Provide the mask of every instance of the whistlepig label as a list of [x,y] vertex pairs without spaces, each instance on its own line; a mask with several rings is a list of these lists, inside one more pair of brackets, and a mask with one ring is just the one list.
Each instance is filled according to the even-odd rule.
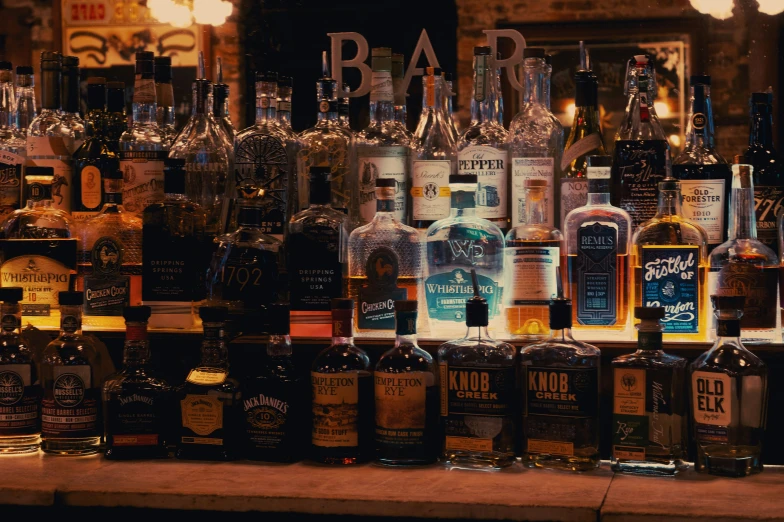
[[313,395],[312,412],[313,412],[312,441],[313,445],[323,447],[358,447],[358,407],[359,375],[355,373],[325,373],[311,372],[311,379]]
[[424,444],[424,431],[426,419],[426,394],[428,374],[424,372],[396,373],[374,372],[376,413],[376,441],[378,446],[383,447],[411,446]]

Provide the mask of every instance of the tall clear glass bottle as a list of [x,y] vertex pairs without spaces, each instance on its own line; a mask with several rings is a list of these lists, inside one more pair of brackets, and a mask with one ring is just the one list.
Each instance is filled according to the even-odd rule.
[[393,53],[392,58],[392,78],[394,98],[394,118],[400,129],[406,133],[410,140],[414,136],[408,131],[407,122],[407,115],[406,98],[407,94],[404,90],[403,85],[405,77],[404,55],[399,53]]
[[176,112],[172,81],[172,70],[171,57],[167,56],[158,56],[154,58],[154,75],[157,107],[156,108],[156,121],[158,126],[164,137],[165,146],[170,147],[173,143],[177,135],[176,124]]
[[545,86],[549,81],[551,67],[546,64],[544,49],[528,47],[524,51],[524,77],[525,89],[522,109],[511,122],[507,139],[511,164],[509,186],[509,213],[511,220],[510,228],[525,224],[526,208],[524,182],[528,179],[541,179],[547,182],[547,190],[545,196],[545,225],[556,226],[554,182],[562,153],[563,129],[560,124],[556,125],[545,99]]
[[507,131],[495,120],[496,84],[496,68],[490,47],[474,47],[474,73],[473,94],[471,102],[471,125],[463,131],[457,142],[458,160],[458,174],[475,174],[479,181],[476,200],[476,216],[492,222],[504,231],[508,228],[507,212],[508,208],[507,197],[508,168]]
[[85,138],[85,132],[84,121],[80,115],[80,77],[79,58],[74,56],[64,56],[62,63],[62,100],[61,123],[69,132],[73,139],[69,144],[69,151],[72,155],[81,145]]
[[745,348],[741,340],[741,323],[744,307],[744,296],[711,296],[717,323],[717,338],[712,347],[693,362],[690,367],[690,395],[693,419],[693,435],[697,448],[695,468],[698,472],[726,476],[741,477],[761,472],[763,468],[761,456],[767,413],[768,387],[768,368],[759,358]]
[[289,76],[279,76],[277,83],[278,88],[277,97],[277,121],[283,126],[292,129],[292,107],[293,85],[293,78]]
[[37,115],[37,109],[35,92],[34,69],[30,66],[17,66],[16,71],[15,98],[16,97],[14,119],[15,127],[26,137],[30,125]]
[[2,61],[0,65],[0,221],[4,220],[8,215],[22,206],[23,169],[26,159],[26,145],[25,134],[17,129],[15,122],[15,113],[16,103],[14,90],[12,66],[10,62]]

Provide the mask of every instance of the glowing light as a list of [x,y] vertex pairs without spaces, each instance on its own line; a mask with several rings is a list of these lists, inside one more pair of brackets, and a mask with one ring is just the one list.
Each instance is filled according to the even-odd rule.
[[222,0],[193,0],[192,9],[180,0],[148,0],[147,5],[153,17],[159,21],[177,27],[187,27],[195,23],[218,26],[223,24],[232,13],[233,5],[230,1]]
[[759,11],[765,14],[772,15],[776,15],[784,11],[784,0],[757,0],[758,4]]
[[658,116],[662,118],[667,118],[671,117],[672,113],[667,103],[663,101],[658,101],[654,103],[654,108]]
[[[692,7],[701,13],[710,15],[721,20],[727,19],[733,16],[733,0],[690,0]],[[780,3],[782,0],[766,0]]]
[[196,22],[200,24],[210,24],[216,26],[222,25],[231,14],[233,7],[232,2],[221,0],[193,0],[193,16]]
[[669,136],[669,140],[671,145],[676,148],[679,148],[681,145],[681,138],[678,134],[673,134]]

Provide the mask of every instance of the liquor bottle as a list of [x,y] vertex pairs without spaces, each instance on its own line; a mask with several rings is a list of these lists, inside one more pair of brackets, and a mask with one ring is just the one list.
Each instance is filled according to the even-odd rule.
[[391,58],[392,52],[390,48],[373,48],[372,52],[373,76],[370,97],[370,125],[357,136],[357,157],[359,174],[360,202],[360,223],[365,224],[371,222],[376,212],[375,189],[375,180],[381,178],[388,178],[396,180],[394,217],[401,222],[405,221],[407,213],[406,205],[411,151],[408,137],[394,122],[394,96],[391,75]]
[[332,181],[331,200],[332,207],[336,209],[345,209],[350,219],[350,229],[355,228],[360,218],[359,214],[358,181],[356,160],[355,135],[348,129],[340,125],[338,117],[338,89],[337,82],[331,78],[324,51],[322,58],[323,76],[317,83],[318,120],[316,124],[299,135],[302,147],[297,154],[297,167],[299,208],[304,209],[308,204],[308,172],[311,166],[327,166],[331,168],[331,177]]
[[707,235],[701,227],[682,217],[680,187],[678,181],[666,177],[658,186],[658,209],[654,217],[642,223],[635,231],[632,242],[631,267],[631,291],[633,295],[630,301],[634,306],[666,308],[663,322],[665,338],[702,340],[706,338],[708,327],[706,272],[708,267],[707,246]]
[[755,189],[755,205],[757,222],[758,238],[762,243],[780,254],[777,236],[781,229],[777,227],[777,217],[783,213],[779,210],[784,202],[784,189],[782,185],[784,178],[784,169],[773,144],[773,93],[751,93],[751,117],[749,147],[744,154],[748,162],[753,168],[753,181]]
[[412,174],[410,185],[411,204],[409,213],[408,224],[418,229],[425,229],[438,220],[449,217],[449,176],[457,172],[457,160],[456,145],[448,123],[443,116],[442,104],[443,100],[439,68],[428,67],[423,78],[423,108],[412,144],[413,153]]
[[736,156],[732,169],[733,174],[731,203],[729,217],[729,240],[715,248],[710,255],[709,289],[711,295],[745,295],[745,306],[741,320],[741,334],[744,344],[762,344],[772,342],[779,337],[776,329],[778,312],[777,299],[779,260],[775,253],[757,239],[754,189],[752,168],[742,156]]
[[509,212],[512,228],[524,223],[526,212],[525,190],[524,185],[526,179],[544,179],[547,183],[547,191],[545,197],[545,225],[555,226],[555,197],[554,186],[556,175],[562,152],[560,148],[563,142],[563,129],[560,124],[556,125],[544,97],[545,85],[549,82],[551,67],[544,62],[544,49],[527,47],[524,51],[524,80],[525,86],[523,107],[511,122],[507,139],[511,165],[508,187],[509,193]]
[[99,366],[99,356],[91,339],[82,335],[82,311],[84,296],[82,292],[60,291],[58,297],[61,318],[59,336],[47,345],[41,356],[42,385],[44,392],[42,403],[42,438],[41,449],[46,453],[58,455],[89,455],[99,452],[100,436],[99,412],[101,397]]
[[16,103],[13,82],[12,64],[3,60],[0,64],[0,221],[4,220],[8,215],[22,206],[22,196],[23,168],[25,163],[26,149],[25,134],[16,128],[14,113]]
[[[234,198],[238,188],[247,183],[256,184],[265,191],[266,197],[259,203],[261,225],[266,233],[280,240],[284,238],[286,225],[296,210],[296,160],[300,142],[291,129],[278,125],[276,116],[277,74],[273,72],[256,73],[256,120],[254,124],[238,133],[235,140],[234,159],[235,175],[229,178],[226,191],[227,195],[225,215],[230,225],[236,220],[236,202]],[[321,151],[327,154],[328,145]],[[304,170],[298,174],[308,176]],[[324,165],[332,165],[327,160]]]
[[277,84],[278,89],[277,96],[277,119],[280,124],[290,130],[292,129],[291,118],[293,87],[293,79],[288,76],[279,76]]
[[330,207],[330,167],[310,167],[310,207],[294,215],[289,224],[287,247],[291,310],[297,311],[318,311],[329,312],[331,299],[341,297],[343,292],[343,283],[347,267],[348,219],[344,213]]
[[391,73],[392,77],[394,105],[394,119],[401,130],[405,131],[410,139],[414,136],[408,131],[407,122],[407,115],[406,98],[407,94],[404,90],[405,71],[404,60],[404,54],[392,53],[392,69]]
[[197,79],[193,82],[193,107],[191,117],[176,138],[170,149],[169,158],[184,159],[186,172],[186,194],[190,200],[199,205],[206,214],[206,235],[215,236],[223,232],[225,225],[221,224],[222,212],[222,203],[221,199],[225,192],[230,168],[230,157],[231,151],[221,129],[211,115],[213,87],[209,80]]
[[61,74],[62,57],[59,53],[44,51],[41,55],[42,86],[42,110],[30,124],[27,136],[27,166],[52,167],[54,172],[54,180],[51,186],[53,207],[70,213],[72,178],[72,147],[74,137],[69,128],[63,124],[60,112]]
[[441,92],[443,97],[442,102],[443,117],[451,133],[454,142],[457,144],[460,134],[453,109],[453,98],[455,94],[453,90],[453,83],[451,73],[441,72]]
[[571,300],[558,297],[551,300],[549,312],[551,336],[547,341],[522,347],[520,356],[523,397],[522,448],[522,462],[526,467],[556,468],[577,471],[585,471],[599,467],[599,430],[600,350],[592,345],[576,341],[571,334],[572,317]]
[[22,135],[26,137],[30,125],[37,115],[36,95],[35,94],[34,69],[30,66],[17,66],[16,71],[16,78],[15,95],[16,101],[14,107],[15,109],[13,117],[15,126]]
[[673,161],[672,168],[673,177],[680,180],[682,196],[684,217],[703,227],[708,237],[709,251],[725,241],[727,237],[726,215],[728,216],[730,188],[732,178],[730,169],[725,160],[715,149],[714,128],[710,91],[711,77],[706,75],[690,76],[691,105],[684,149]]
[[656,114],[653,101],[656,93],[656,87],[653,66],[645,55],[639,55],[630,61],[626,87],[629,98],[625,115],[615,137],[615,147],[612,176],[615,189],[612,203],[630,213],[635,228],[645,221],[653,218],[657,211],[655,197],[657,184],[667,176],[669,144]]
[[109,81],[107,84],[107,140],[110,146],[119,150],[119,141],[122,135],[128,128],[128,119],[126,114],[125,91],[125,83],[116,81]]
[[564,219],[564,232],[567,260],[568,292],[573,300],[573,330],[596,330],[600,329],[625,330],[629,320],[629,259],[632,233],[631,219],[628,213],[610,204],[610,191],[612,158],[608,156],[588,156],[586,168],[588,191],[587,205],[573,210]]
[[665,317],[664,307],[635,307],[635,318],[641,320],[636,326],[638,333],[637,352],[612,359],[613,379],[612,466],[613,471],[636,473],[647,475],[673,475],[683,471],[688,467],[683,461],[686,453],[687,400],[685,396],[685,377],[687,362],[684,358],[664,353],[662,343],[662,327],[659,321]]
[[104,78],[93,77],[88,79],[87,94],[88,113],[86,123],[87,138],[74,154],[74,186],[72,192],[71,216],[77,224],[97,215],[102,209],[104,179],[110,177],[119,170],[119,158],[115,149],[107,140],[107,120],[105,111],[106,101],[106,83]]
[[397,182],[390,178],[377,178],[376,183],[376,214],[370,223],[354,230],[349,237],[348,248],[348,296],[356,302],[356,326],[358,331],[389,331],[395,329],[394,301],[417,299],[421,290],[424,258],[424,248],[417,230],[398,221],[395,216],[395,189]]
[[763,467],[761,457],[767,412],[768,388],[768,369],[760,359],[745,348],[741,340],[741,320],[744,313],[744,296],[711,296],[715,315],[717,319],[717,338],[712,347],[693,362],[690,367],[690,391],[693,419],[693,435],[697,448],[695,468],[698,472],[736,477],[749,475],[761,472]]
[[40,446],[41,418],[40,414],[41,386],[32,350],[20,334],[22,309],[23,288],[19,287],[6,286],[0,289],[0,317],[2,325],[0,329],[0,402],[3,414],[0,426],[0,454],[4,455],[37,452]]
[[289,336],[290,319],[288,305],[276,303],[269,308],[269,318],[270,330],[265,352],[256,354],[255,362],[246,369],[247,376],[242,382],[243,425],[245,440],[245,457],[254,460],[282,462],[293,462],[302,458],[307,442],[309,411],[308,383],[296,370],[292,355],[291,340]]
[[431,355],[417,345],[416,332],[418,303],[414,300],[395,301],[396,338],[394,346],[383,354],[376,365],[374,374],[375,392],[375,420],[376,460],[381,464],[393,466],[420,465],[431,464],[437,460],[441,442],[439,434],[439,389],[436,365]]
[[438,350],[439,375],[441,395],[441,425],[444,437],[442,458],[448,465],[480,469],[506,468],[514,464],[515,460],[517,414],[519,416],[516,376],[516,348],[504,342],[493,340],[488,331],[489,309],[487,301],[480,293],[480,285],[476,272],[473,268],[470,275],[474,293],[465,303],[465,323],[468,328],[464,338],[450,341],[441,345]]
[[350,86],[346,83],[342,83],[342,90],[344,95],[338,98],[338,118],[340,126],[350,131],[350,99],[347,93],[350,92]]
[[177,136],[176,123],[176,113],[172,81],[172,70],[171,57],[167,56],[158,56],[153,59],[154,76],[157,106],[156,109],[156,120],[158,127],[163,134],[165,145],[170,148]]
[[[142,250],[142,221],[133,214],[126,211],[123,205],[123,185],[122,172],[115,170],[103,172],[104,198],[105,202],[99,214],[85,221],[78,229],[80,243],[77,262],[78,266],[77,286],[85,292],[85,306],[84,315],[89,316],[122,316],[124,306],[135,306],[141,303]],[[166,248],[163,244],[156,248]]]
[[439,336],[453,336],[460,328],[465,319],[462,302],[473,294],[470,278],[471,269],[476,269],[480,292],[488,302],[491,329],[499,330],[504,269],[504,235],[498,226],[487,220],[476,217],[476,203],[477,175],[450,175],[451,213],[449,217],[438,221],[429,227],[425,235],[427,258],[424,287],[431,334]]
[[545,223],[545,194],[547,190],[547,182],[542,179],[528,179],[524,182],[526,203],[525,210],[525,224],[514,227],[506,234],[506,247],[504,251],[506,267],[504,288],[506,331],[513,336],[531,340],[540,340],[549,336],[548,319],[550,299],[559,294],[562,260],[564,253],[563,237],[560,231]]
[[131,126],[125,130],[119,140],[120,163],[125,182],[123,186],[125,206],[130,213],[140,215],[147,206],[163,199],[163,173],[164,161],[168,155],[168,147],[166,143],[166,134],[157,126],[157,111],[152,52],[140,51],[136,53],[135,78],[133,100],[133,114]]
[[504,231],[508,227],[507,212],[507,183],[508,179],[507,166],[508,159],[507,148],[507,132],[494,117],[494,107],[496,87],[496,69],[490,47],[474,47],[474,75],[473,94],[471,102],[471,124],[461,135],[457,141],[458,173],[476,175],[479,181],[476,202],[476,216],[492,222]]
[[374,401],[372,371],[368,354],[354,345],[352,328],[353,322],[354,300],[340,298],[332,300],[332,344],[318,354],[311,367],[312,403],[312,444],[311,457],[314,461],[327,464],[352,465],[371,460],[374,448]]
[[36,239],[71,238],[71,220],[67,213],[54,207],[52,203],[53,167],[28,166],[25,170],[25,180],[28,196],[26,207],[15,211],[5,219],[0,226],[2,229],[1,234],[4,239]]
[[179,389],[177,395],[180,422],[176,444],[176,457],[180,459],[219,460],[234,460],[240,448],[242,406],[240,384],[230,373],[226,324],[229,310],[225,307],[204,306],[198,310],[205,330],[201,348],[201,363],[189,372],[184,384]]
[[170,408],[169,399],[170,389],[166,381],[156,376],[152,368],[150,347],[147,335],[147,323],[152,311],[148,306],[124,307],[123,313],[126,329],[123,357],[123,366],[120,371],[106,378],[102,392],[104,407],[105,445],[104,457],[112,459],[138,459],[166,457],[169,428]]
[[218,56],[218,78],[213,87],[213,116],[216,121],[223,132],[225,138],[229,144],[233,154],[234,139],[237,133],[231,120],[230,110],[229,106],[230,90],[229,86],[223,82],[223,77],[222,60]]
[[69,148],[69,153],[73,154],[81,145],[85,138],[85,131],[84,122],[80,115],[80,77],[79,58],[74,56],[64,56],[62,60],[62,100],[61,125],[67,129],[72,139],[66,142]]

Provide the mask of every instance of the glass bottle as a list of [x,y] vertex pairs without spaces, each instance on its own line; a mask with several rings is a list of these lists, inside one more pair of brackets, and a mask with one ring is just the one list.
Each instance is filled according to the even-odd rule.
[[[86,96],[87,110],[84,118],[85,132],[86,139],[93,136],[108,124],[107,103],[107,81],[105,77],[91,77],[87,79],[87,98]],[[102,138],[105,140],[109,138],[104,131]]]
[[60,308],[60,332],[58,337],[47,345],[41,356],[42,385],[44,392],[42,403],[42,440],[41,449],[46,453],[58,455],[89,455],[99,452],[100,438],[99,410],[101,398],[100,377],[100,359],[93,342],[82,334],[82,312],[84,297],[82,292],[60,291],[58,297]]
[[7,239],[36,239],[71,238],[71,220],[67,213],[52,206],[52,196],[53,172],[52,167],[42,167],[28,166],[25,170],[26,174],[25,178],[28,196],[27,203],[24,208],[16,210],[0,224],[2,238]]
[[693,436],[697,446],[696,471],[703,473],[740,477],[762,472],[761,454],[767,414],[768,386],[768,370],[766,365],[756,356],[745,348],[741,340],[741,320],[744,308],[744,296],[711,296],[715,315],[717,319],[717,338],[713,346],[690,365],[690,392],[693,420]]
[[744,295],[745,306],[741,320],[741,334],[744,344],[764,344],[778,339],[777,322],[777,299],[779,260],[774,252],[757,239],[754,211],[755,200],[752,173],[753,167],[741,156],[736,156],[732,166],[733,176],[728,235],[730,239],[714,249],[710,256],[709,290],[712,295]]
[[522,347],[520,356],[523,397],[522,446],[522,463],[528,467],[553,468],[575,471],[585,471],[599,467],[599,400],[601,355],[599,349],[589,344],[576,341],[571,335],[571,300],[558,297],[551,300],[549,314],[551,335],[548,340]]
[[289,336],[290,319],[288,305],[276,303],[269,307],[269,338],[266,344],[266,350],[257,354],[255,362],[246,370],[247,376],[242,382],[243,425],[245,440],[245,457],[254,460],[282,462],[295,462],[303,456],[307,443],[309,412],[308,382],[297,371],[292,356],[291,340]]
[[451,133],[454,142],[457,143],[460,135],[458,128],[458,122],[456,122],[456,116],[453,110],[453,98],[455,94],[453,90],[453,83],[451,73],[441,72],[441,86],[443,118],[447,125]]
[[406,133],[410,140],[414,136],[408,131],[407,122],[406,93],[403,86],[405,77],[404,55],[399,53],[392,53],[392,77],[394,105],[394,119],[400,129]]
[[310,207],[294,215],[288,225],[287,252],[291,310],[296,311],[314,311],[329,312],[331,299],[343,296],[344,278],[347,272],[348,218],[344,213],[330,207],[330,167],[310,167]]
[[449,217],[449,176],[457,172],[457,160],[456,145],[448,123],[444,120],[442,106],[442,84],[440,78],[440,69],[428,67],[423,78],[423,108],[412,144],[413,153],[412,160],[412,175],[410,184],[411,204],[409,213],[408,224],[418,229],[425,229],[438,220]]
[[658,186],[658,210],[653,218],[644,222],[636,229],[632,241],[631,264],[632,268],[631,301],[635,307],[665,307],[664,334],[666,339],[687,340],[706,340],[708,326],[706,273],[708,268],[707,245],[707,235],[701,227],[682,217],[680,189],[679,183],[671,178],[665,178]]
[[32,66],[17,66],[16,71],[15,98],[14,125],[25,138],[30,125],[37,115],[37,108],[35,91],[34,70]]
[[107,140],[111,147],[116,148],[119,152],[119,141],[121,136],[128,128],[128,119],[126,114],[125,91],[125,83],[117,81],[109,81],[107,84]]
[[753,167],[753,180],[755,191],[755,203],[758,237],[761,242],[779,254],[777,236],[781,228],[777,226],[777,219],[782,213],[780,209],[784,202],[784,167],[774,146],[773,139],[774,134],[773,123],[773,94],[766,92],[751,93],[751,116],[749,146],[744,155],[749,164]]
[[292,129],[292,117],[291,113],[292,109],[293,83],[293,79],[289,76],[279,76],[277,84],[278,88],[277,97],[277,121],[283,126]]
[[4,455],[37,452],[41,442],[41,417],[40,408],[41,394],[41,384],[31,348],[20,335],[21,325],[23,288],[6,286],[0,289],[0,386],[0,404],[3,413],[0,425],[0,455]]
[[178,390],[178,435],[176,441],[176,457],[180,459],[215,460],[234,460],[241,447],[241,435],[242,395],[239,383],[230,372],[226,331],[226,324],[229,310],[225,307],[204,306],[198,310],[205,330],[201,348],[201,363],[189,372],[184,384]]
[[588,156],[586,172],[588,191],[587,205],[571,211],[565,218],[564,231],[567,261],[568,294],[573,300],[573,331],[590,330],[595,332],[601,329],[625,330],[629,321],[629,262],[632,234],[631,219],[628,213],[610,203],[611,170],[612,160],[611,156]]
[[443,435],[442,459],[450,466],[482,469],[499,469],[511,466],[515,461],[517,415],[519,415],[516,376],[516,348],[504,342],[494,340],[487,331],[489,315],[488,303],[480,294],[476,271],[471,269],[471,282],[474,295],[465,302],[465,322],[467,330],[464,338],[450,341],[441,345],[438,350],[438,356],[441,396],[441,424]]
[[168,456],[167,442],[169,433],[170,405],[169,400],[170,388],[164,380],[156,376],[152,368],[149,341],[147,335],[147,323],[152,311],[148,306],[124,307],[123,314],[126,328],[122,369],[104,380],[102,393],[104,406],[105,446],[104,457],[112,459],[140,459],[164,457]]
[[133,115],[131,125],[122,134],[119,140],[120,165],[124,176],[123,198],[126,209],[132,214],[140,215],[147,206],[163,199],[163,175],[164,161],[168,155],[168,149],[165,132],[157,125],[157,109],[152,52],[140,51],[136,53],[136,69],[133,99]]
[[511,122],[507,139],[511,165],[508,187],[510,192],[509,202],[510,228],[523,224],[526,214],[525,190],[524,185],[526,179],[541,179],[547,182],[547,190],[545,194],[545,225],[555,226],[555,199],[554,186],[556,175],[562,152],[560,148],[563,143],[563,129],[560,124],[556,125],[545,99],[545,86],[549,81],[551,67],[545,63],[544,49],[528,47],[524,50],[524,79],[525,89],[522,109]]
[[379,178],[390,178],[396,180],[394,217],[401,222],[405,221],[407,213],[406,205],[411,153],[409,138],[394,122],[394,95],[391,75],[392,61],[392,50],[388,48],[372,48],[373,77],[370,98],[370,123],[357,137],[357,156],[359,176],[360,200],[360,223],[365,224],[371,222],[376,212],[375,189],[375,181]]
[[62,101],[61,122],[62,126],[66,128],[72,139],[67,142],[69,153],[73,154],[81,145],[85,138],[85,131],[84,122],[80,115],[80,77],[79,58],[74,56],[64,56],[62,62]]
[[14,112],[16,105],[13,81],[12,64],[3,60],[0,64],[0,221],[22,206],[22,196],[23,170],[26,159],[26,147],[25,134],[16,128]]
[[506,330],[510,335],[530,340],[540,340],[549,336],[548,321],[550,299],[559,294],[564,252],[563,237],[560,231],[545,223],[545,196],[547,189],[547,182],[542,179],[526,179],[524,183],[526,204],[525,209],[525,224],[514,227],[506,234],[506,247],[504,251],[506,268],[504,285],[505,315]]
[[374,401],[372,369],[368,355],[354,344],[352,327],[353,323],[354,300],[340,298],[332,300],[332,344],[318,354],[311,367],[312,403],[312,436],[311,459],[317,462],[329,464],[350,465],[366,462],[373,457],[374,443]]
[[417,345],[417,301],[413,300],[395,301],[396,337],[394,347],[384,352],[376,365],[374,375],[375,399],[375,423],[376,461],[382,464],[392,466],[425,465],[437,461],[441,441],[439,429],[439,389],[436,365],[431,355]]
[[356,301],[356,326],[358,331],[389,331],[395,329],[394,301],[418,299],[422,287],[424,247],[417,230],[400,223],[395,216],[395,189],[397,182],[390,178],[377,178],[376,183],[376,214],[370,223],[354,230],[349,237],[348,246],[348,297]]
[[683,203],[684,217],[703,227],[708,237],[709,251],[725,241],[727,237],[726,218],[729,214],[730,188],[732,176],[726,161],[715,149],[713,115],[710,94],[711,77],[706,75],[690,76],[691,103],[684,150],[673,160],[672,169],[673,177],[680,180]]
[[156,120],[158,127],[163,134],[166,147],[171,147],[178,133],[176,129],[176,113],[172,81],[172,70],[171,57],[167,56],[156,56],[153,60],[154,76],[157,106],[156,109]]
[[637,352],[612,359],[613,379],[612,470],[616,471],[652,475],[673,475],[683,471],[689,466],[682,461],[686,454],[687,400],[685,396],[685,377],[687,362],[684,358],[664,353],[662,343],[662,327],[659,321],[665,317],[664,307],[635,307],[635,318],[641,320],[636,326],[638,331]]
[[490,46],[474,47],[474,73],[473,94],[471,102],[471,125],[463,131],[457,142],[458,174],[469,174],[476,175],[479,181],[476,202],[476,215],[493,223],[503,230],[508,227],[507,212],[507,183],[508,179],[507,168],[508,159],[507,148],[507,132],[494,117],[494,103],[496,99],[496,69]]

